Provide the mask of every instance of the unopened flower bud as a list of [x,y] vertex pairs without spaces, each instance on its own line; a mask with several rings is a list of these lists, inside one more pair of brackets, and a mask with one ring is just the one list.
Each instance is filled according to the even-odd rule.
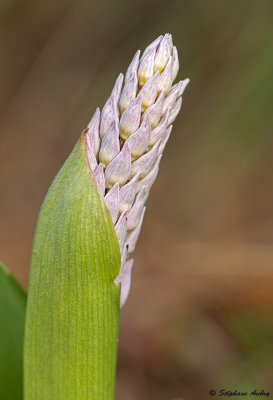
[[119,211],[122,212],[126,210],[130,211],[133,202],[135,198],[136,192],[137,187],[139,179],[139,174],[136,174],[127,184],[121,187],[119,195]]
[[144,207],[142,211],[142,213],[137,226],[135,229],[128,233],[126,240],[126,243],[128,243],[128,252],[131,253],[135,250],[135,247],[140,233],[143,221],[144,216],[146,209],[146,207]]
[[164,136],[168,125],[168,121],[170,112],[170,110],[167,110],[157,126],[151,131],[149,146],[151,146]]
[[126,139],[133,133],[138,129],[140,121],[141,115],[141,109],[142,97],[140,94],[128,107],[124,112],[121,117],[120,122],[120,134],[121,138],[125,140]]
[[110,127],[113,122],[118,124],[119,120],[118,119],[117,108],[116,103],[117,105],[115,93],[114,95],[113,93],[109,98],[105,104],[105,105],[102,110],[101,116],[100,129],[100,136],[102,140],[104,136]]
[[119,107],[118,107],[121,94],[122,86],[123,81],[124,77],[122,73],[120,73],[115,83],[114,87],[112,91],[112,94],[116,97],[114,98],[115,102],[115,105],[117,113],[119,114]]
[[129,145],[125,143],[122,149],[118,155],[109,163],[105,171],[106,188],[110,188],[116,183],[123,185],[127,181],[130,176],[131,166],[131,154]]
[[145,196],[146,192],[146,187],[142,187],[140,191],[137,194],[135,200],[131,209],[128,214],[127,227],[128,230],[130,231],[135,228],[138,224],[144,205],[146,198]]
[[170,114],[168,122],[169,125],[173,123],[177,116],[181,108],[182,104],[182,97],[180,97],[176,102]]
[[159,81],[159,91],[165,91],[165,94],[169,94],[167,93],[169,92],[173,81],[172,78],[173,56],[172,58],[172,55],[169,59],[167,64],[163,72],[161,73]]
[[158,69],[161,73],[164,69],[170,57],[171,53],[171,49],[170,45],[169,36],[170,35],[166,34],[161,41],[155,55],[154,66],[154,72],[158,71]]
[[119,103],[119,106],[121,113],[130,105],[135,98],[136,97],[138,82],[137,78],[137,74],[136,72],[132,72],[131,76],[125,84],[125,85],[122,91]]
[[103,138],[101,145],[101,148],[99,154],[99,159],[105,168],[120,151],[119,133],[119,129],[117,123],[113,122],[110,127],[109,129]]
[[115,224],[117,220],[119,209],[119,185],[117,182],[109,191],[106,195],[105,197],[105,201],[110,213],[113,223]]
[[153,104],[156,99],[158,91],[159,83],[160,72],[159,71],[148,80],[147,80],[140,91],[140,93],[142,96],[142,111],[143,111],[147,108]]
[[152,129],[156,127],[162,115],[163,110],[163,106],[165,98],[165,96],[164,91],[162,91],[159,96],[156,102],[147,109],[146,110],[143,115],[143,120],[144,118],[144,117],[148,116],[150,123]]
[[154,59],[156,51],[156,49],[152,48],[140,62],[140,64],[138,70],[138,79],[140,87],[142,87],[146,81],[152,77],[154,72]]
[[121,267],[115,283],[121,283],[121,304],[123,304],[128,295],[130,284],[132,260],[128,260],[128,256],[135,248],[140,231],[145,211],[145,203],[158,173],[162,153],[167,143],[171,133],[173,123],[181,107],[182,101],[182,95],[189,81],[188,78],[174,85],[173,83],[179,68],[177,49],[173,45],[171,34],[159,37],[147,47],[140,59],[140,51],[137,51],[126,73],[124,85],[122,73],[118,76],[111,94],[101,112],[97,109],[85,132],[87,159],[95,181],[109,211],[114,225],[120,248],[121,260]]
[[131,151],[132,159],[136,159],[140,156],[146,151],[150,141],[150,134],[151,130],[148,115],[147,115],[143,120],[138,130],[131,135],[125,142],[129,144]]
[[172,81],[174,81],[175,80],[179,70],[179,62],[177,49],[174,45],[173,50],[173,58],[172,75]]
[[124,244],[127,232],[127,221],[128,217],[127,216],[128,212],[127,210],[123,212],[115,225],[115,229],[121,251],[122,251]]
[[163,38],[163,35],[161,35],[156,39],[148,46],[147,47],[144,51],[142,55],[141,60],[143,60],[149,52],[149,51],[153,49],[157,50],[158,47]]
[[99,108],[97,108],[95,113],[88,125],[87,127],[88,129],[87,135],[89,140],[90,145],[96,158],[98,158],[98,155],[100,147],[100,141],[101,143],[99,131],[100,119],[100,112]]
[[94,180],[98,186],[100,192],[103,197],[105,193],[105,177],[103,169],[103,165],[100,163],[94,172],[93,175]]
[[125,78],[125,83],[129,80],[132,74],[137,73],[139,62],[140,50],[138,50],[135,55],[130,65],[127,70]]
[[131,177],[138,173],[140,174],[140,178],[144,178],[149,172],[154,164],[155,161],[157,157],[160,143],[160,141],[158,141],[150,150],[135,161],[132,163],[131,172]]

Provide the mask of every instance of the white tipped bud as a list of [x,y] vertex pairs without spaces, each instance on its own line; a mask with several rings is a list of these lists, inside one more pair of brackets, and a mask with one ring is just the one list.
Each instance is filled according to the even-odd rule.
[[146,209],[146,207],[144,207],[140,218],[137,226],[135,229],[128,233],[126,240],[126,243],[128,243],[128,253],[132,253],[135,249],[137,241],[139,236],[143,221],[144,216]]
[[177,49],[174,45],[173,50],[173,57],[172,74],[172,80],[173,82],[176,78],[179,70],[179,61]]
[[114,283],[121,283],[122,279],[122,276],[125,268],[126,260],[128,253],[128,251],[129,245],[127,244],[123,246],[121,253],[121,266],[117,277],[115,278]]
[[179,97],[174,106],[170,114],[168,122],[168,125],[172,124],[176,118],[181,108],[182,104],[182,97]]
[[144,117],[148,116],[150,123],[152,129],[156,127],[162,115],[163,111],[163,106],[165,98],[165,96],[164,91],[162,91],[159,96],[156,102],[145,111],[143,115],[143,120],[144,118]]
[[129,145],[125,143],[122,149],[118,155],[110,162],[105,171],[106,188],[111,188],[115,183],[119,183],[121,185],[125,184],[130,176],[131,164],[131,154]]
[[130,293],[131,281],[131,273],[134,261],[133,259],[129,259],[124,265],[121,275],[120,280],[121,286],[120,303],[120,307],[122,308],[126,302],[129,294]]
[[158,125],[151,131],[149,146],[151,146],[153,145],[160,139],[165,135],[168,124],[168,121],[170,112],[171,111],[167,110],[163,117],[160,121]]
[[96,158],[98,158],[98,156],[100,145],[99,125],[100,125],[100,111],[97,107],[96,111],[88,125],[88,130],[87,135],[89,139],[89,142],[92,149]]
[[118,126],[117,123],[113,122],[110,127],[109,129],[103,138],[101,145],[101,148],[99,154],[99,159],[100,161],[103,165],[105,167],[109,164],[120,151],[119,132]]
[[115,230],[118,240],[121,252],[122,252],[126,235],[127,231],[127,216],[128,212],[126,211],[124,211],[121,215],[117,222],[115,226]]
[[182,83],[180,87],[179,94],[178,92],[178,97],[182,96],[184,92],[184,91],[189,83],[190,81],[190,79],[186,78],[186,79],[181,81]]
[[163,35],[161,35],[156,39],[148,46],[147,47],[144,51],[142,55],[141,60],[143,60],[149,52],[150,50],[155,49],[157,50],[158,47],[163,38]]
[[102,109],[100,127],[100,135],[101,139],[102,139],[110,127],[113,122],[119,123],[118,122],[118,118],[116,104],[116,99],[115,94],[112,94],[107,101]]
[[137,73],[139,62],[140,50],[138,50],[135,55],[130,65],[127,70],[125,78],[125,83],[129,80],[132,74]]
[[159,91],[165,91],[165,94],[168,94],[172,85],[173,80],[172,79],[172,72],[173,58],[172,55],[169,59],[167,64],[163,72],[161,73],[159,81]]
[[94,172],[93,175],[94,180],[96,183],[102,196],[104,196],[105,190],[105,178],[103,169],[103,165],[100,163]]
[[126,139],[133,133],[138,129],[140,121],[141,115],[141,108],[142,98],[140,94],[129,106],[124,112],[121,117],[120,122],[120,134],[121,138],[125,140]]
[[142,87],[146,81],[152,77],[154,72],[154,59],[156,51],[155,47],[151,49],[141,61],[138,70],[138,79],[140,87]]
[[171,49],[173,48],[173,44],[172,35],[171,34],[167,34],[168,38],[169,45]]
[[181,81],[176,84],[176,86],[175,84],[165,99],[163,107],[163,112],[164,114],[167,110],[168,109],[172,109],[174,106],[181,90],[181,87],[183,83],[183,81]]
[[119,106],[121,113],[131,104],[134,99],[135,99],[138,85],[137,74],[136,72],[133,72],[127,82],[126,82],[124,87],[122,91],[119,103]]
[[150,125],[149,118],[147,115],[143,120],[138,130],[131,135],[125,142],[129,144],[131,151],[132,159],[135,159],[142,155],[146,150],[149,144],[150,138],[150,134],[151,130]]
[[116,223],[118,215],[119,209],[119,185],[117,182],[109,191],[106,195],[105,197],[105,201],[110,213],[113,223],[114,224]]
[[126,210],[130,211],[133,202],[135,198],[136,190],[139,179],[139,174],[137,174],[125,185],[120,188],[119,197],[119,211],[122,212]]
[[90,141],[90,137],[89,139],[88,133],[89,129],[87,128],[85,137],[86,149],[88,163],[90,168],[92,172],[95,170],[98,164],[93,150]]
[[131,177],[139,173],[140,174],[140,178],[144,178],[149,172],[152,168],[158,155],[159,145],[160,145],[160,141],[158,141],[150,150],[135,161],[132,163],[131,172]]
[[157,176],[159,168],[159,164],[162,156],[160,155],[157,159],[155,164],[154,166],[146,177],[138,181],[137,188],[137,192],[141,190],[144,187],[148,188],[145,190],[149,191],[155,180]]
[[146,187],[142,187],[138,193],[137,194],[135,200],[131,209],[129,213],[128,212],[127,229],[130,231],[137,227],[140,218],[144,205],[146,198]]
[[122,73],[120,73],[115,83],[114,87],[112,91],[112,94],[115,95],[115,104],[117,112],[118,114],[119,112],[118,105],[120,98],[122,86],[124,77]]
[[162,72],[167,64],[168,61],[171,55],[171,51],[169,35],[167,34],[166,34],[161,41],[155,56],[154,65],[154,72],[158,71]]
[[174,125],[170,125],[168,128],[164,137],[161,141],[159,148],[159,154],[162,154],[169,139],[173,126]]
[[159,71],[148,80],[146,82],[143,86],[139,93],[142,95],[142,111],[146,110],[145,109],[153,104],[157,96],[159,81],[160,73]]

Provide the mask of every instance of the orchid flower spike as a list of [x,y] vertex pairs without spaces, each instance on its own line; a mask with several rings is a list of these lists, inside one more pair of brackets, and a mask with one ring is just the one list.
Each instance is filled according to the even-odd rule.
[[131,255],[134,250],[140,231],[146,208],[145,204],[152,185],[156,178],[163,151],[170,136],[172,125],[181,108],[183,92],[189,81],[187,78],[173,85],[179,69],[179,64],[177,48],[173,44],[171,35],[167,34],[159,37],[147,47],[142,56],[138,50],[128,68],[124,80],[122,73],[118,77],[113,90],[101,112],[97,109],[86,130],[86,144],[87,158],[95,183],[109,210],[120,246],[121,262],[121,269],[114,283],[121,284],[121,307],[126,300],[129,292],[131,281],[131,271],[133,263]]

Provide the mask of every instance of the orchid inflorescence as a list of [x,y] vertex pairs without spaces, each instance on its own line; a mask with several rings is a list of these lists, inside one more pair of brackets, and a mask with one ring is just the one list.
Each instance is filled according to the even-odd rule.
[[114,283],[121,283],[121,307],[125,302],[129,292],[131,280],[131,270],[134,260],[129,258],[135,247],[140,232],[146,208],[145,204],[151,187],[157,176],[161,157],[172,130],[172,125],[180,110],[182,103],[182,95],[190,79],[182,80],[172,86],[179,69],[178,53],[170,34],[159,37],[147,47],[141,58],[139,49],[136,53],[124,77],[122,73],[118,76],[111,94],[100,113],[99,107],[86,128],[86,147],[88,162],[101,195],[103,196],[111,216],[119,243],[121,256],[121,269]]

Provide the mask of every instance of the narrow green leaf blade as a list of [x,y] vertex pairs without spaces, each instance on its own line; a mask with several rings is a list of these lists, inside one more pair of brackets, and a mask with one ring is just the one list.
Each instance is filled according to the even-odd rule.
[[22,400],[23,396],[23,380],[22,376],[23,354],[23,341],[25,317],[26,299],[26,293],[0,261],[0,400]]
[[25,381],[25,400],[76,400],[111,400],[114,395],[114,387],[118,334],[120,286],[113,283],[120,269],[120,252],[111,217],[94,183],[86,158],[84,133],[55,179],[46,197],[40,213],[33,248],[27,310],[25,340],[24,367]]

